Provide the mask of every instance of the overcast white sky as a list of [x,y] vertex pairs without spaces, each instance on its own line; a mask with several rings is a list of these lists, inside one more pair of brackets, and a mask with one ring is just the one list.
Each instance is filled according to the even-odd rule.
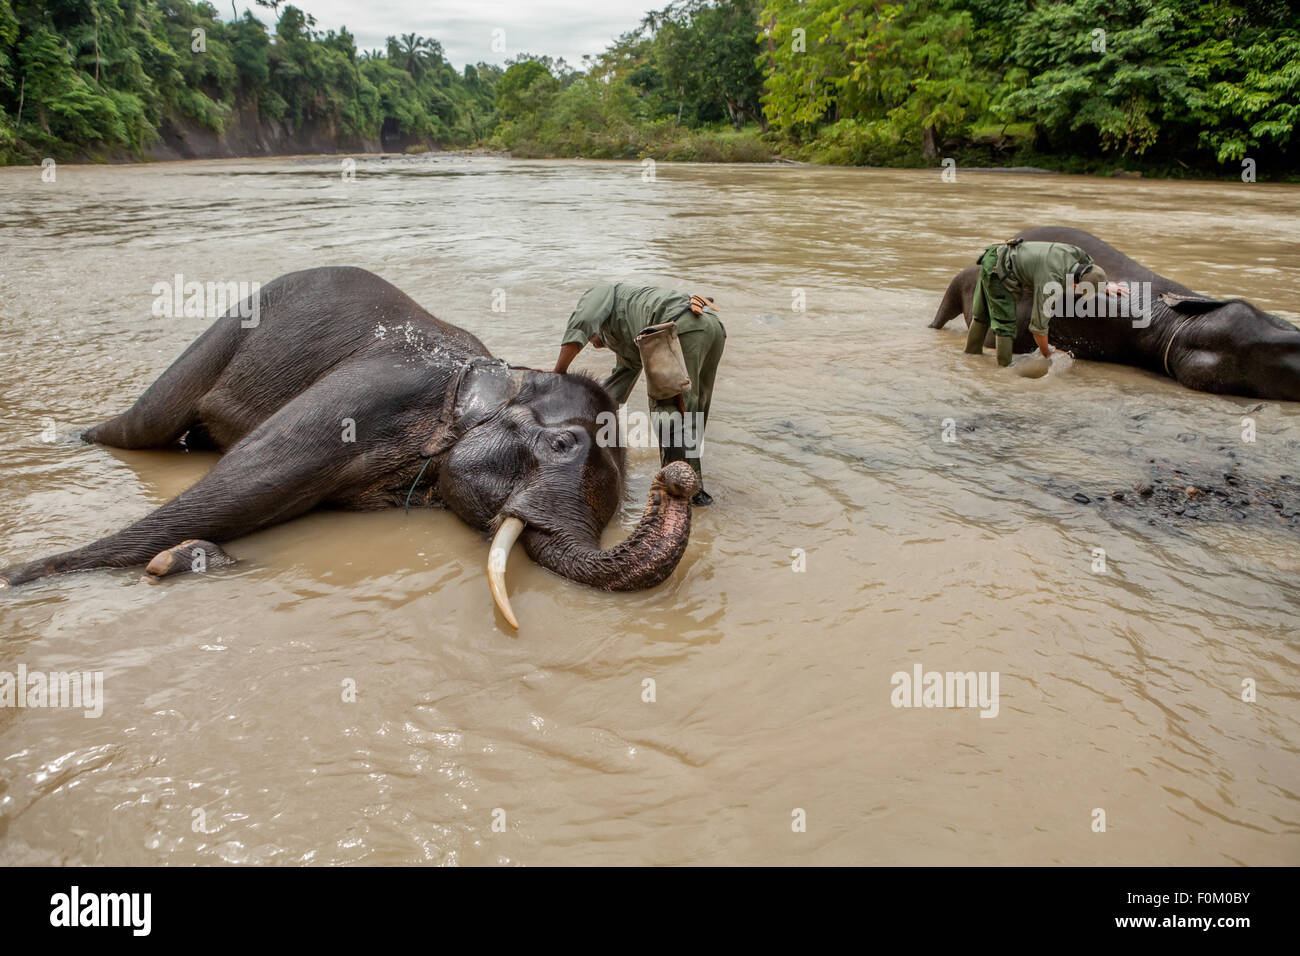
[[[582,55],[602,52],[618,35],[636,27],[648,9],[661,9],[668,0],[432,0],[287,0],[315,17],[320,31],[346,26],[356,39],[358,50],[383,49],[387,37],[412,32],[441,41],[446,57],[459,68],[480,61],[499,63],[522,52],[564,57],[573,68],[582,69]],[[251,0],[235,0],[241,17],[246,6],[268,26],[276,19],[270,10],[256,7]],[[505,53],[492,52],[492,30],[504,29]],[[230,16],[230,0],[211,0],[224,17]]]

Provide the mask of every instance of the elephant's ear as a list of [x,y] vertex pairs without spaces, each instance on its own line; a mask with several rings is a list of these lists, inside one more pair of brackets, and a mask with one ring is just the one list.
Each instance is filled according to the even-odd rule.
[[455,378],[444,402],[438,425],[433,434],[422,447],[424,457],[434,457],[448,451],[465,432],[489,419],[517,395],[525,373],[513,370],[497,359],[469,364],[462,373]]
[[1166,292],[1159,296],[1160,301],[1173,310],[1182,314],[1195,315],[1214,310],[1228,304],[1227,300],[1220,300],[1199,296],[1189,296]]

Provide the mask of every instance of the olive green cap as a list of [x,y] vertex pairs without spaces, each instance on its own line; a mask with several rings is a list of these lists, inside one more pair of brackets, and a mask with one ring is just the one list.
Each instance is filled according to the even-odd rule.
[[1094,294],[1104,289],[1108,281],[1107,275],[1103,268],[1094,263],[1087,266],[1080,275],[1076,277],[1075,282],[1076,288],[1083,286],[1081,291],[1085,294]]

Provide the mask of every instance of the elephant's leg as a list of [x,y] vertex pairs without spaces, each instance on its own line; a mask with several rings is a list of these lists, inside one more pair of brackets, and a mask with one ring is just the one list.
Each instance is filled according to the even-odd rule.
[[971,322],[974,289],[980,271],[978,265],[972,265],[958,273],[950,283],[929,327],[937,329],[943,328],[951,319],[959,315],[963,316],[968,328]]
[[129,410],[86,431],[82,437],[86,441],[128,449],[160,448],[173,444],[198,422],[198,403],[216,382],[248,330],[242,328],[238,316],[227,316],[220,319],[191,345],[144,393]]
[[192,538],[220,544],[301,515],[325,500],[348,478],[350,445],[340,445],[333,415],[312,409],[316,402],[309,391],[272,417],[236,446],[198,483],[131,526],[84,547],[4,570],[0,575],[0,583],[21,584],[47,575],[80,570],[145,565],[158,555]]
[[207,541],[189,539],[155,556],[146,567],[146,571],[156,579],[188,571],[202,570],[234,564],[235,560],[217,545]]

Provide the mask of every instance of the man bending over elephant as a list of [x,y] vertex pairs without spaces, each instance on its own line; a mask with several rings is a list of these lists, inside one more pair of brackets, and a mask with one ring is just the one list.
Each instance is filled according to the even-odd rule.
[[[1186,387],[1207,392],[1300,402],[1300,330],[1288,320],[1268,313],[1244,300],[1210,298],[1151,270],[1094,235],[1068,226],[1042,226],[1025,229],[1011,239],[1023,239],[1021,249],[1037,245],[1062,245],[1083,250],[1116,283],[1127,290],[1125,301],[1103,304],[1099,296],[1095,308],[1074,310],[1076,314],[1055,314],[1051,323],[1053,340],[1080,359],[1125,364],[1170,377]],[[952,278],[929,327],[939,330],[959,315],[971,326],[974,298],[983,275],[983,267],[972,262]],[[1026,288],[1017,297],[1017,351],[1026,352],[1035,348],[1028,327],[1033,297]],[[1125,315],[1138,321],[1112,321]],[[987,326],[973,339],[978,345]]]
[[1012,349],[1017,330],[1017,295],[1023,290],[1032,290],[1029,329],[1042,355],[1048,358],[1054,350],[1048,343],[1048,330],[1051,317],[1047,304],[1051,284],[1064,288],[1071,276],[1076,292],[1083,296],[1093,295],[1101,288],[1112,294],[1124,294],[1125,289],[1107,281],[1106,273],[1089,254],[1077,246],[1065,243],[1014,240],[990,245],[977,260],[980,270],[972,302],[972,318],[965,350],[969,354],[980,355],[991,325],[995,336],[998,364],[1006,367],[1012,362]]
[[[690,501],[698,508],[712,503],[712,498],[703,488],[699,449],[709,411],[717,368],[724,348],[725,330],[709,297],[687,295],[666,288],[600,283],[583,294],[566,327],[555,371],[563,374],[586,344],[609,349],[616,355],[616,365],[602,384],[618,404],[624,405],[642,370],[643,360],[636,340],[639,333],[651,326],[674,322],[689,383],[681,393],[668,398],[650,399],[651,420],[659,424],[662,465],[686,459],[701,480],[700,489]],[[682,427],[666,428],[661,423],[675,421]]]

